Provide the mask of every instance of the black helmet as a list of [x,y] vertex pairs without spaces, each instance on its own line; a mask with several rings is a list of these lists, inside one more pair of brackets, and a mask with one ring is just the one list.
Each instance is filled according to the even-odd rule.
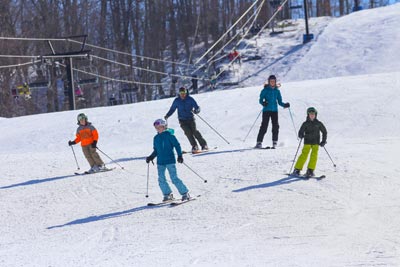
[[313,107],[309,107],[307,110],[307,114],[313,113],[317,114],[318,113],[316,109]]
[[277,81],[275,80],[277,80],[275,75],[270,75],[268,79],[268,81],[273,80]]
[[79,113],[77,117],[78,125],[81,119],[85,119],[87,123],[88,119],[88,118],[84,113],[80,113],[80,115]]

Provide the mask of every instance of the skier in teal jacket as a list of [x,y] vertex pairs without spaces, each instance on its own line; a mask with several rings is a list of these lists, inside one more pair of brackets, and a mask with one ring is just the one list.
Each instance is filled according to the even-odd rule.
[[150,156],[146,157],[146,163],[148,163],[157,157],[158,180],[160,188],[164,196],[163,201],[174,200],[173,196],[172,191],[166,179],[165,173],[167,169],[168,170],[172,183],[175,185],[179,192],[182,196],[182,201],[186,200],[190,198],[188,191],[189,191],[182,181],[182,180],[178,178],[177,174],[175,156],[173,151],[174,147],[178,155],[177,161],[183,164],[183,160],[181,147],[177,139],[173,134],[173,129],[167,129],[167,125],[166,120],[158,119],[153,124],[156,129],[158,133],[153,140],[153,151]]
[[264,87],[260,94],[259,102],[263,107],[263,112],[262,121],[257,138],[257,142],[255,148],[262,148],[262,144],[264,136],[267,131],[269,120],[271,117],[272,125],[272,148],[275,148],[277,144],[279,132],[278,113],[278,104],[285,108],[289,108],[291,104],[282,102],[282,97],[277,85],[275,75],[270,75],[268,79],[268,83],[264,85]]

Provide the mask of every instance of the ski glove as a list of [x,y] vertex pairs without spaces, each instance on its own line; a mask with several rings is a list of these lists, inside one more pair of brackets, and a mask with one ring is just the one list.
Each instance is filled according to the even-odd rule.
[[304,137],[304,133],[299,133],[298,137],[301,139],[305,138]]
[[264,107],[268,105],[268,101],[264,100],[262,103],[262,104]]
[[75,141],[68,141],[68,145],[71,146],[76,144]]
[[201,113],[200,112],[200,107],[196,109],[192,112],[195,114]]
[[290,107],[290,103],[285,103],[284,106],[284,108],[289,108]]
[[324,147],[326,144],[325,140],[324,142],[323,140],[319,145],[322,147]]
[[97,141],[93,141],[91,145],[92,148],[97,148],[97,147],[96,144],[97,146]]
[[167,120],[168,118],[167,114],[166,116],[165,114],[164,119]]
[[150,156],[146,157],[146,163],[150,163],[149,162],[154,160],[154,157],[153,156]]
[[177,160],[179,164],[180,163],[184,163],[182,162],[184,161],[182,156],[178,156]]

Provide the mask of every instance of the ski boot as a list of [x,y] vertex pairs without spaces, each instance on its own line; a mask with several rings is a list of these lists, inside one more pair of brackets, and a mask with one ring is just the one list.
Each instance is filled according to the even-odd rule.
[[203,145],[205,146],[202,146],[202,150],[205,151],[209,150],[209,149],[207,145]]
[[277,147],[277,141],[273,141],[273,144],[271,148],[274,149]]
[[173,201],[174,199],[173,195],[171,192],[170,194],[164,195],[163,200],[163,202]]
[[298,169],[294,169],[292,173],[291,172],[291,176],[299,177],[300,175],[300,170]]
[[193,146],[192,147],[192,153],[195,153],[199,151],[199,149],[197,145]]
[[260,149],[262,148],[262,142],[257,142],[255,147],[253,148]]
[[190,196],[188,192],[187,192],[183,194],[182,197],[182,201],[185,201],[190,200]]
[[307,169],[307,171],[305,175],[304,174],[304,179],[308,179],[315,176],[313,170],[311,169]]

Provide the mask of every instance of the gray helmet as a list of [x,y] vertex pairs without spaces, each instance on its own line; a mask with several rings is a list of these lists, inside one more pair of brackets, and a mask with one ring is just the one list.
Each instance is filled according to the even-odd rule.
[[85,119],[87,123],[88,119],[88,118],[84,113],[80,113],[79,115],[78,113],[77,120],[79,124],[80,120]]

